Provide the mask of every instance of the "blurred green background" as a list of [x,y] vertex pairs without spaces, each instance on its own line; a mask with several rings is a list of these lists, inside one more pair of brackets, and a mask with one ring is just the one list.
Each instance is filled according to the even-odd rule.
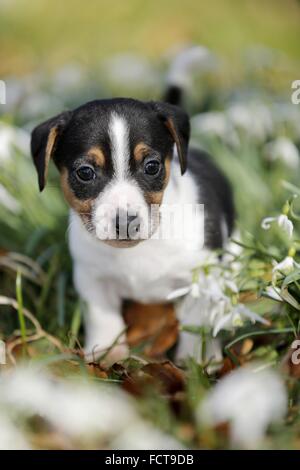
[[[72,265],[67,246],[68,208],[62,197],[57,170],[51,164],[47,187],[41,195],[38,190],[37,179],[30,155],[30,133],[34,126],[65,109],[72,109],[88,100],[121,95],[144,99],[161,99],[179,50],[195,44],[198,53],[198,69],[185,71],[185,90],[183,104],[191,116],[192,144],[207,149],[232,182],[237,210],[237,224],[245,248],[242,252],[236,277],[241,299],[254,311],[267,317],[277,332],[292,328],[300,334],[299,311],[286,302],[268,301],[261,294],[270,283],[274,261],[292,255],[300,266],[300,197],[299,184],[300,178],[300,106],[291,103],[291,83],[300,78],[300,2],[296,0],[114,0],[65,0],[0,0],[0,79],[6,81],[7,103],[0,106],[0,304],[0,338],[15,346],[13,357],[18,360],[20,335],[29,337],[28,358],[47,362],[57,351],[57,340],[68,350],[83,341],[82,318],[84,308],[79,301],[72,282]],[[156,391],[153,398],[144,397],[147,418],[188,445],[212,448],[229,447],[223,437],[205,440],[195,427],[191,411],[185,423],[193,430],[184,435],[180,433],[181,417],[168,408],[162,413],[165,396],[160,401]],[[300,412],[293,404],[300,400],[299,377],[296,388],[290,387],[290,414],[287,421],[289,426],[279,427],[266,447],[279,448],[299,448]],[[291,336],[285,334],[254,344],[246,360],[259,359],[272,364],[281,362],[291,343]],[[203,390],[205,365],[191,362],[188,389],[183,400],[183,408],[192,409]],[[278,217],[284,211],[294,222],[294,238],[288,238],[275,220],[268,231],[262,229],[261,220],[268,216]],[[50,341],[45,332],[37,341],[32,324],[26,320],[27,331],[22,331],[23,305],[44,328],[56,337]],[[300,267],[292,285],[289,292],[300,305]],[[247,335],[264,333],[264,327],[247,323],[242,331]],[[241,333],[241,328],[220,334],[225,346]],[[59,375],[69,375],[63,370],[71,365],[62,357]],[[113,374],[110,380],[119,381],[119,377]],[[201,338],[211,333],[200,331]]]
[[70,61],[78,61],[83,65],[92,66],[104,57],[124,51],[138,52],[152,58],[159,56],[169,48],[177,44],[192,42],[204,44],[213,51],[232,61],[237,59],[244,48],[258,44],[277,49],[292,60],[300,60],[300,9],[298,0],[209,0],[163,0],[159,1],[125,0],[90,0],[86,2],[79,0],[29,0],[0,0],[0,75],[14,74],[19,75],[33,71],[38,67],[54,69]]

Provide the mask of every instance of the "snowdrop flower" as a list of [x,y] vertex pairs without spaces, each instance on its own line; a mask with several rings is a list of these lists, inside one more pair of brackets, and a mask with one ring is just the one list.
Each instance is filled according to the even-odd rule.
[[5,80],[6,86],[6,101],[5,110],[7,113],[11,113],[15,112],[17,108],[21,103],[24,96],[26,92],[26,87],[23,79],[17,78],[19,79],[12,78],[8,78]]
[[185,48],[175,55],[175,59],[171,63],[167,77],[167,83],[183,87],[189,87],[191,84],[191,77],[194,72],[199,73],[215,69],[217,62],[215,57],[205,46],[193,46],[191,47]]
[[0,183],[0,207],[1,205],[3,206],[10,211],[14,213],[19,213],[21,209],[21,207],[18,201],[8,192],[4,186]]
[[292,169],[297,169],[299,166],[300,155],[298,150],[294,143],[289,139],[285,137],[279,137],[273,141],[268,143],[264,146],[263,152],[267,160],[272,161],[276,161],[278,160],[283,162],[288,167]]
[[[26,421],[35,415],[39,415],[57,431],[78,443],[90,443],[90,439],[104,440],[106,447],[116,448],[155,449],[178,449],[183,448],[176,439],[154,428],[140,417],[131,398],[121,390],[104,383],[99,387],[90,382],[67,382],[32,367],[19,366],[17,369],[8,371],[0,375],[0,444],[10,442],[11,448],[27,448],[26,440],[22,440],[22,422],[26,426]],[[6,428],[2,426],[2,409],[5,414],[4,418],[9,424],[6,435]],[[13,426],[14,420],[18,420],[19,436]]]
[[30,135],[25,131],[19,128],[14,127],[4,123],[0,123],[0,165],[8,160],[12,157],[14,149],[16,149],[21,152],[29,155],[30,143]]
[[262,142],[273,132],[273,122],[271,112],[269,108],[262,104],[254,102],[250,103],[239,103],[231,105],[226,112],[227,117],[232,124],[236,129],[241,131],[257,142]]
[[[173,292],[168,296],[168,300],[179,299],[176,305],[176,312],[182,328],[187,326],[196,328],[207,327],[211,329],[214,337],[218,335],[221,330],[232,330],[243,325],[245,321],[258,322],[268,325],[268,321],[251,311],[241,304],[233,304],[233,300],[238,293],[238,287],[235,282],[230,271],[224,270],[220,266],[215,266],[210,268],[209,274],[200,271],[198,281],[189,286],[179,289]],[[194,357],[198,354],[201,349],[201,336],[183,331],[179,343],[177,351],[177,358],[182,359],[190,355]]]
[[140,86],[147,87],[152,87],[157,85],[158,81],[158,76],[148,60],[143,57],[133,54],[119,54],[104,62],[104,71],[109,81],[117,86],[140,87]]
[[55,74],[53,78],[53,88],[56,93],[62,94],[66,93],[69,94],[70,92],[78,90],[83,83],[85,78],[83,69],[81,68],[79,64],[74,63],[70,63],[59,69]]
[[273,103],[272,108],[272,112],[273,118],[278,129],[278,131],[282,131],[282,127],[283,128],[287,129],[289,136],[296,141],[300,136],[300,111],[299,106],[296,106],[291,103]]
[[187,286],[185,287],[179,288],[173,291],[167,296],[167,300],[171,301],[184,296],[190,293],[192,297],[196,298],[200,296],[200,289],[198,283],[194,282],[191,286]]
[[207,112],[196,115],[191,119],[191,124],[196,133],[203,135],[211,136],[220,138],[224,142],[234,147],[238,147],[240,142],[237,134],[231,123],[224,112],[215,111],[213,112]]
[[4,404],[24,416],[41,415],[57,429],[72,437],[97,434],[111,436],[126,428],[131,422],[137,420],[137,415],[131,402],[127,396],[119,390],[106,386],[102,388],[97,388],[83,384],[70,384],[57,380],[37,370],[28,368],[19,368],[15,371],[1,376],[0,404]]
[[264,292],[265,295],[270,298],[274,300],[282,302],[283,300],[280,294],[281,293],[280,288],[277,287],[272,285],[273,286],[267,286]]
[[280,376],[274,370],[250,366],[237,369],[232,372],[219,381],[207,397],[200,405],[197,412],[198,423],[214,426],[219,423],[230,422],[230,436],[232,445],[245,448],[255,448],[261,446],[263,439],[270,424],[281,420],[285,416],[287,409],[287,393],[283,382]]
[[291,256],[287,256],[285,259],[280,262],[275,264],[272,271],[273,273],[273,275],[282,274],[287,275],[294,270],[294,267],[300,267]]
[[269,325],[269,322],[265,319],[250,310],[243,305],[239,304],[233,308],[230,312],[226,314],[217,321],[214,327],[213,332],[214,338],[218,334],[221,329],[226,329],[231,330],[235,328],[243,326],[245,320],[250,320],[252,323],[259,322],[265,325]]
[[279,227],[287,234],[289,238],[292,238],[293,232],[293,222],[284,214],[282,214],[277,217],[267,217],[263,219],[261,223],[261,227],[265,230],[269,230],[271,226],[271,223],[276,222]]
[[9,419],[7,417],[0,414],[0,450],[26,450],[30,449],[30,446],[26,439],[15,424]]
[[166,434],[148,423],[138,422],[128,427],[111,442],[110,447],[111,449],[126,450],[133,450],[131,449],[140,450],[181,450],[185,448],[174,438]]
[[26,119],[26,123],[30,121],[37,125],[36,120],[45,119],[45,110],[47,110],[47,114],[53,114],[58,113],[61,108],[61,100],[56,96],[52,95],[47,92],[35,90],[33,93],[29,94],[24,98],[20,112],[23,119],[27,118]]
[[281,294],[282,299],[291,305],[296,309],[299,311],[300,311],[300,305],[298,301],[290,294],[287,287],[282,287],[280,291],[280,296]]

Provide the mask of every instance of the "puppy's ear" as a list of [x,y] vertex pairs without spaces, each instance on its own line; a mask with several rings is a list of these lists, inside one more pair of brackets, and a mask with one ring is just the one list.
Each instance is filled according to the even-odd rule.
[[72,113],[70,112],[64,112],[39,125],[32,131],[31,138],[31,152],[38,175],[38,180],[40,192],[44,189],[46,183],[49,163],[51,157],[54,153],[58,139],[66,125],[70,120]]
[[159,118],[161,119],[171,135],[176,145],[178,155],[181,169],[181,174],[185,173],[187,166],[187,157],[188,145],[190,134],[190,124],[188,115],[180,108],[176,106],[167,103],[159,102],[150,102],[150,106],[157,112]]

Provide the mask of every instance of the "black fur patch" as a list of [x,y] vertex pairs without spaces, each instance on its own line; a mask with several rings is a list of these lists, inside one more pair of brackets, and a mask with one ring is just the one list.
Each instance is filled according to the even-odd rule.
[[204,204],[205,220],[205,245],[209,248],[214,249],[222,247],[224,241],[222,231],[222,219],[226,224],[229,237],[232,232],[234,224],[235,212],[232,192],[231,187],[227,179],[221,171],[217,168],[212,159],[206,152],[198,150],[192,149],[189,153],[189,168],[196,182],[199,189],[199,203]]

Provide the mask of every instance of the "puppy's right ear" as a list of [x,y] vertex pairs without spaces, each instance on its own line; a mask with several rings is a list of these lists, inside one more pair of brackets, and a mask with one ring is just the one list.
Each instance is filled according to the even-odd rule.
[[32,131],[31,138],[31,152],[38,175],[38,180],[40,192],[44,189],[46,183],[49,163],[51,157],[54,153],[57,142],[64,128],[71,118],[72,112],[64,112],[39,125]]

